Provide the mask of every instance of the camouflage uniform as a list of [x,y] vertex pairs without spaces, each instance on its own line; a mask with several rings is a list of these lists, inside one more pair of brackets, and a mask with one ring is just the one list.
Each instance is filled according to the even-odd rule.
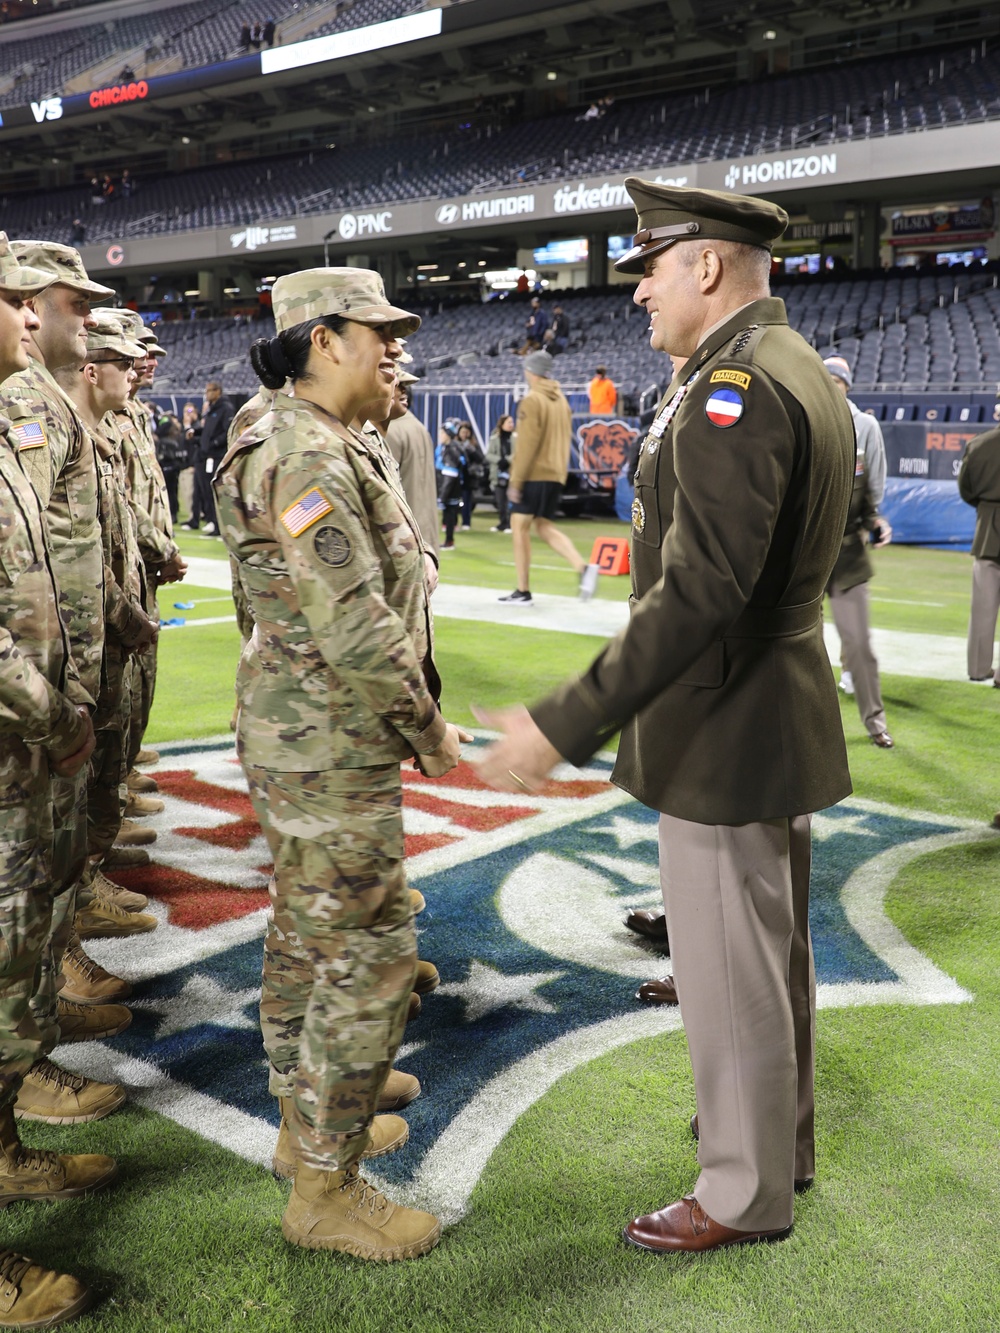
[[401,1036],[416,964],[415,934],[403,867],[400,760],[437,749],[446,731],[427,680],[437,680],[430,657],[431,627],[419,530],[380,454],[317,407],[279,392],[272,409],[230,449],[215,478],[218,514],[256,625],[239,667],[237,690],[241,704],[237,741],[254,806],[274,856],[273,914],[265,944],[261,1018],[273,1094],[295,1099],[288,1125],[300,1162],[322,1169],[345,1169],[357,1161],[367,1142],[367,1128]]
[[[227,436],[228,447],[232,447],[245,430],[256,424],[272,407],[276,391],[263,387],[239,408],[232,419]],[[238,572],[238,563],[230,554],[230,568],[233,598],[237,622],[244,648],[253,632],[253,620]]]
[[[7,379],[0,390],[0,404],[11,420],[10,442],[17,448],[20,465],[39,498],[60,596],[60,613],[83,690],[76,701],[94,704],[99,690],[104,642],[103,599],[103,565],[94,448],[73,406],[47,369],[35,359],[27,369]],[[87,769],[70,779],[54,777],[51,790],[55,816],[54,872],[56,877],[50,937],[43,955],[40,984],[31,1009],[44,1035],[44,1052],[48,1055],[60,1039],[56,1003],[62,960],[73,927],[77,884],[85,868],[87,852]]]
[[53,895],[52,855],[53,825],[47,749],[70,754],[84,741],[84,724],[67,692],[72,679],[67,637],[59,616],[59,595],[48,556],[37,497],[22,472],[7,434],[9,423],[0,418],[0,866],[0,938],[0,1107],[12,1103],[24,1075],[44,1053],[43,1035],[28,1007],[38,985],[43,951],[50,936]]

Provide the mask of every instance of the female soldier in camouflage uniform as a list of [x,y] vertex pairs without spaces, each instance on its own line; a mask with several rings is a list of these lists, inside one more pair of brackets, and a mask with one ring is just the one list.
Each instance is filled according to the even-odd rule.
[[373,1118],[403,1030],[416,961],[412,911],[403,868],[400,761],[413,758],[430,777],[445,773],[459,761],[459,733],[438,712],[423,546],[397,477],[379,450],[346,425],[395,379],[398,337],[415,330],[420,320],[388,304],[377,273],[346,268],[309,270],[280,278],[272,290],[277,337],[254,343],[250,357],[264,387],[280,390],[291,379],[295,396],[277,392],[271,410],[233,443],[215,480],[221,528],[252,613],[255,628],[240,663],[238,745],[253,802],[274,857],[273,917],[265,944],[261,1017],[273,1092],[281,1098],[286,1147],[296,1177],[282,1229],[292,1243],[388,1261],[426,1253],[438,1240],[439,1223],[429,1214],[396,1206],[358,1174],[358,1159],[403,1146],[408,1128],[397,1115]]

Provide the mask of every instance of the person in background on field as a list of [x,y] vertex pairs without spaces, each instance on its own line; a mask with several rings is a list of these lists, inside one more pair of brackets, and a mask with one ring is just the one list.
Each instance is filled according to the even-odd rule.
[[976,508],[976,524],[971,550],[973,565],[971,605],[967,647],[967,668],[970,681],[1000,687],[1000,668],[994,669],[994,640],[1000,604],[1000,427],[984,432],[969,442],[960,466],[958,477],[959,493],[964,502]]
[[597,415],[607,415],[615,412],[617,404],[617,391],[614,384],[607,376],[607,369],[603,364],[596,367],[594,376],[589,384],[590,413]]
[[442,423],[436,455],[436,470],[438,475],[439,495],[443,518],[445,537],[440,550],[451,550],[455,548],[454,533],[462,501],[462,481],[463,459],[462,449],[457,439],[461,423],[452,417]]
[[599,568],[586,562],[566,535],[554,523],[568,473],[572,427],[572,410],[553,374],[555,362],[547,352],[538,351],[525,358],[524,371],[529,388],[517,409],[517,444],[513,456],[507,492],[511,506],[517,587],[499,601],[530,606],[533,601],[529,585],[532,529],[558,554],[568,561],[579,576],[579,597],[588,601],[596,591]]
[[471,518],[476,506],[477,492],[487,473],[486,459],[481,446],[477,440],[470,422],[464,420],[460,425],[457,438],[462,454],[461,489],[462,507],[462,531],[471,531]]
[[508,413],[499,418],[490,436],[486,455],[489,468],[490,484],[493,492],[499,521],[490,531],[503,532],[511,531],[508,497],[508,488],[510,472],[510,461],[516,442],[513,417]]

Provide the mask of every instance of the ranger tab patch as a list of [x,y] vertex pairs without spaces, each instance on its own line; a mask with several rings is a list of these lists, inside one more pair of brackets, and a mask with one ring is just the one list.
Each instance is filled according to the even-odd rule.
[[13,424],[10,429],[10,433],[17,445],[19,451],[47,446],[47,439],[43,424],[43,418],[37,417],[32,417]]
[[744,411],[744,401],[739,391],[729,388],[721,388],[714,391],[705,403],[705,413],[713,425],[722,428],[731,427],[739,421]]
[[745,391],[749,389],[752,377],[749,373],[734,369],[724,368],[713,371],[709,380],[709,384],[722,383],[733,384]]
[[313,488],[305,493],[281,514],[281,521],[291,536],[298,537],[311,526],[333,510],[333,506],[324,494],[317,488]]

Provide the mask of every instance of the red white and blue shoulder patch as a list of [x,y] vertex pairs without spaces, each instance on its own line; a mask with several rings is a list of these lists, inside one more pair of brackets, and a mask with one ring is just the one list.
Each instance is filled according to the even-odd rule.
[[730,387],[723,387],[713,390],[705,405],[705,413],[709,421],[717,427],[726,428],[733,426],[741,419],[745,408],[744,398],[738,390]]
[[332,511],[333,505],[319,488],[314,487],[301,496],[281,514],[281,521],[291,536],[298,537],[320,519]]

